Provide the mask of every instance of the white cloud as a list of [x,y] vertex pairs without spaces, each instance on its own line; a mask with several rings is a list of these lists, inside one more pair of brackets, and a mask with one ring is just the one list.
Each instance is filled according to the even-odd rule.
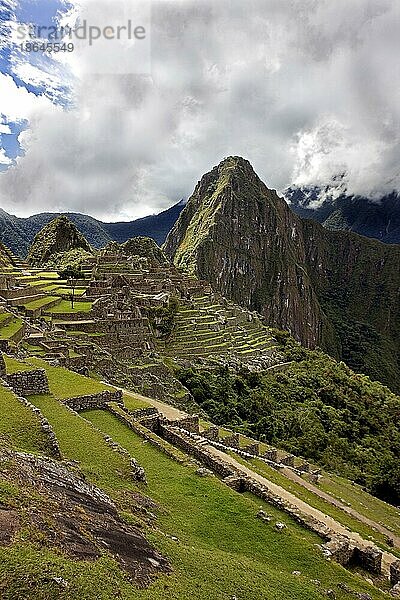
[[19,138],[27,154],[0,176],[0,205],[21,214],[60,208],[90,213],[101,218],[127,218],[155,212],[190,194],[199,177],[225,156],[236,153],[249,159],[267,184],[280,190],[291,183],[326,184],[340,172],[348,192],[375,195],[400,187],[399,174],[400,102],[399,40],[400,6],[397,0],[311,0],[284,3],[280,0],[203,0],[166,0],[153,3],[151,33],[152,56],[151,71],[122,75],[94,75],[99,56],[94,53],[78,66],[75,54],[62,58],[80,78],[75,87],[76,107],[68,113],[54,106],[45,97],[37,98],[0,77],[0,113],[30,120],[30,131]]
[[0,150],[0,165],[8,165],[12,164],[12,160],[8,157],[6,156],[5,152],[1,147]]

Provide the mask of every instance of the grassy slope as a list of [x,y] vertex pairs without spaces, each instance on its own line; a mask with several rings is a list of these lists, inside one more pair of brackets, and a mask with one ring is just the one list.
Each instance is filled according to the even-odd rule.
[[[337,565],[325,561],[315,546],[318,539],[269,506],[264,507],[277,520],[285,520],[289,529],[281,536],[272,525],[266,525],[254,517],[261,502],[250,496],[240,496],[214,478],[199,478],[195,473],[195,467],[180,466],[144,442],[108,413],[93,411],[88,414],[93,423],[120,443],[145,467],[149,485],[145,492],[161,506],[156,524],[147,534],[170,559],[174,567],[174,575],[158,580],[146,591],[139,591],[128,584],[111,559],[104,558],[93,564],[75,563],[48,550],[39,550],[37,546],[19,542],[9,551],[2,550],[0,573],[3,584],[2,599],[29,598],[33,600],[112,598],[153,600],[161,598],[184,599],[191,597],[203,600],[218,598],[228,599],[235,595],[246,600],[291,598],[306,599],[323,598],[322,594],[311,580],[320,579],[324,587],[333,587],[336,582],[345,581],[354,588],[370,590],[369,586]],[[51,395],[31,397],[32,402],[40,408],[55,430],[63,455],[68,459],[78,461],[80,467],[90,480],[104,489],[123,504],[126,511],[136,504],[130,494],[139,488],[129,481],[129,464],[127,458],[110,449],[99,432],[86,420],[70,411]],[[61,394],[66,384],[78,392],[87,391],[88,380],[64,370],[46,365],[52,389]],[[61,576],[70,583],[67,591],[54,584],[53,576]],[[42,360],[30,359],[30,365],[45,366]],[[380,592],[372,592],[372,598],[381,598]],[[302,576],[291,575],[294,570],[301,570]],[[171,536],[177,537],[179,542],[172,540]],[[138,520],[130,514],[129,519]],[[19,430],[13,423],[12,429]]]
[[74,303],[74,309],[72,309],[70,300],[64,300],[60,302],[60,303],[53,307],[48,309],[47,313],[48,312],[55,314],[62,313],[85,312],[89,312],[92,307],[92,302],[76,301]]
[[[233,453],[236,460],[248,466],[250,465],[253,470],[292,493],[299,498],[333,518],[346,527],[357,532],[366,539],[371,539],[382,548],[395,554],[396,550],[388,546],[384,535],[376,531],[367,525],[321,498],[311,492],[297,483],[286,478],[285,476],[262,461],[258,459],[245,460]],[[371,502],[376,500],[382,504],[381,514],[386,516],[382,520],[383,524],[387,525],[386,517],[395,512],[395,508],[376,499],[368,494],[364,493],[366,500]],[[351,505],[362,514],[372,519],[377,519],[378,514],[374,511],[365,511],[365,505],[363,510],[359,510],[362,506],[357,506]],[[318,484],[321,489],[330,487],[330,482],[324,477],[324,484]],[[338,485],[337,490],[343,491],[343,487]],[[400,556],[400,550],[396,553]],[[339,497],[344,499],[343,495]],[[329,493],[328,489],[325,490]]]
[[[140,439],[110,414],[100,411],[91,411],[85,415],[98,427],[110,435],[133,455],[145,469],[149,485],[146,492],[165,509],[158,516],[158,526],[166,533],[179,539],[179,543],[172,543],[160,532],[155,532],[153,537],[159,547],[170,556],[175,567],[175,574],[168,579],[168,596],[160,596],[160,583],[152,586],[150,591],[143,596],[150,599],[163,597],[174,598],[230,598],[234,595],[247,600],[265,598],[321,598],[320,594],[311,579],[321,579],[326,586],[332,587],[334,582],[347,581],[353,588],[366,589],[365,584],[337,565],[325,561],[314,545],[320,540],[271,507],[264,507],[277,520],[283,519],[288,525],[288,531],[282,537],[274,528],[273,524],[266,525],[254,517],[261,502],[249,495],[241,496],[232,491],[215,478],[200,478],[195,475],[193,468],[176,464]],[[301,578],[292,575],[293,570],[301,570]]]
[[46,435],[42,432],[39,421],[32,411],[19,402],[14,394],[9,390],[0,385],[0,445],[3,447],[13,448],[17,450],[38,453],[46,452],[48,448]]
[[114,389],[90,378],[78,374],[61,367],[55,367],[51,366],[44,360],[37,358],[29,358],[26,362],[34,368],[45,368],[49,381],[50,391],[56,398],[63,399],[89,394],[95,394],[107,389]]
[[21,329],[23,325],[23,323],[21,319],[14,317],[13,318],[13,319],[6,325],[0,329],[0,339],[9,339]]

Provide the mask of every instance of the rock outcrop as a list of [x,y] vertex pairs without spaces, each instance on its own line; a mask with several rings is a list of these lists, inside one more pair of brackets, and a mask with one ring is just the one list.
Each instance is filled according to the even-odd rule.
[[77,471],[59,462],[25,453],[2,451],[0,453],[0,479],[4,482],[18,485],[19,495],[18,502],[11,505],[3,504],[0,513],[0,546],[12,544],[14,535],[23,527],[35,528],[40,534],[40,540],[44,547],[54,549],[76,560],[95,561],[108,552],[137,585],[142,587],[148,584],[158,573],[171,571],[168,562],[147,541],[138,528],[128,525],[122,520],[114,503],[102,490],[87,482]]
[[400,384],[396,366],[400,356],[400,346],[396,334],[400,320],[400,247],[380,243],[349,232],[327,231],[320,224],[302,219],[291,211],[286,202],[260,180],[246,159],[230,156],[201,179],[165,243],[164,250],[176,265],[211,283],[214,289],[246,308],[260,312],[269,324],[287,330],[309,348],[320,346],[336,357],[345,359],[354,370],[363,371],[399,390]]

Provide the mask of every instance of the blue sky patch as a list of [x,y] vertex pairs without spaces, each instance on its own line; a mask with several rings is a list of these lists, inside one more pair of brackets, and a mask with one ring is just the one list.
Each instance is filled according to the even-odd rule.
[[[64,14],[72,8],[71,3],[61,0],[0,0],[0,74],[11,76],[16,85],[25,89],[36,96],[45,96],[55,104],[61,105],[65,110],[72,106],[72,76],[64,65],[53,59],[51,55],[41,52],[26,52],[16,43],[11,42],[10,35],[10,22],[15,28],[19,24],[32,24],[36,31],[39,26],[49,27],[56,26],[59,14]],[[1,104],[0,111],[1,122],[9,126],[11,133],[4,133],[0,135],[0,148],[6,156],[12,160],[23,153],[17,136],[29,126],[25,120],[17,123],[8,121],[7,115],[1,115]],[[8,165],[0,164],[0,171],[6,169]]]

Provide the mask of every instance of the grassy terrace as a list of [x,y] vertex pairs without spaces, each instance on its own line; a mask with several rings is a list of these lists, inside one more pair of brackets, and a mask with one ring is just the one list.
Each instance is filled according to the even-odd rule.
[[61,399],[65,399],[82,395],[98,393],[107,389],[111,390],[115,388],[78,374],[62,367],[55,367],[51,366],[45,361],[39,358],[32,357],[25,362],[33,368],[45,368],[49,381],[50,392],[57,398]]
[[41,395],[39,396],[32,396],[28,399],[39,408],[52,425],[56,434],[62,454],[65,458],[78,461],[81,469],[93,483],[108,491],[117,493],[123,489],[133,491],[136,487],[130,482],[129,471],[129,460],[121,454],[114,451],[107,445],[102,434],[95,429],[88,421],[70,411],[67,407],[63,405],[52,395]]
[[[160,507],[156,528],[148,535],[169,558],[174,566],[173,574],[152,584],[147,591],[137,591],[121,598],[172,599],[184,599],[191,598],[200,600],[230,599],[233,595],[242,600],[279,599],[317,600],[327,596],[311,580],[319,579],[324,588],[336,588],[338,582],[345,582],[353,589],[370,593],[372,598],[384,598],[383,594],[369,587],[366,582],[337,565],[326,561],[315,545],[321,540],[302,528],[278,511],[247,494],[238,495],[215,478],[199,478],[195,473],[196,467],[177,464],[137,436],[110,414],[102,411],[90,411],[84,416],[129,451],[145,469],[148,482],[146,492]],[[260,505],[273,517],[274,521],[267,525],[255,517]],[[275,520],[283,520],[289,526],[283,536],[274,529]],[[343,599],[347,596],[337,589],[337,599]],[[293,570],[300,570],[301,576],[292,575]],[[171,540],[172,536],[178,538],[178,542]]]
[[33,369],[32,365],[3,354],[4,362],[5,360],[7,374],[12,374],[16,372],[28,371]]
[[69,314],[77,312],[90,312],[92,306],[92,302],[76,301],[74,303],[74,307],[72,310],[71,301],[69,300],[63,300],[58,304],[50,309],[49,308],[47,312],[54,314],[58,314],[67,313]]
[[[375,543],[387,551],[400,555],[400,550],[395,550],[387,545],[385,536],[374,529],[367,525],[321,498],[299,484],[286,478],[285,476],[257,458],[245,460],[236,454],[232,453],[236,460],[245,465],[250,466],[256,472],[285,489],[315,508],[320,510],[333,518],[346,527],[357,532],[366,539],[373,538]],[[370,510],[370,516],[360,510],[359,512],[373,519],[377,520],[377,514]],[[386,505],[387,512],[391,513],[392,506]],[[368,494],[364,493],[371,501],[376,500]]]
[[147,408],[151,405],[144,400],[143,400],[141,396],[133,393],[123,393],[123,401],[125,406],[128,410],[133,411],[144,408]]
[[4,355],[6,365],[7,373],[30,370],[37,368],[45,368],[48,377],[50,390],[52,395],[61,400],[73,397],[89,394],[95,394],[105,390],[114,390],[112,387],[90,378],[79,374],[62,367],[55,367],[50,365],[44,360],[40,358],[34,357],[21,361]]
[[0,325],[1,327],[3,323],[12,317],[11,313],[5,312],[0,312]]
[[38,299],[33,301],[24,303],[22,306],[27,310],[33,310],[46,307],[49,303],[55,302],[59,300],[59,296],[46,296],[48,297]]
[[48,451],[47,440],[47,436],[42,432],[39,420],[34,413],[18,401],[14,393],[0,385],[0,446],[22,451],[37,453],[42,453]]
[[2,328],[0,323],[0,339],[6,340],[11,338],[19,331],[20,331],[23,326],[23,321],[18,318],[13,316],[10,322],[5,325]]
[[384,525],[398,535],[400,535],[400,509],[386,503],[364,491],[360,486],[338,476],[328,474],[324,474],[324,476],[319,484],[319,488],[340,500],[348,503],[353,508],[362,514],[375,521]]

